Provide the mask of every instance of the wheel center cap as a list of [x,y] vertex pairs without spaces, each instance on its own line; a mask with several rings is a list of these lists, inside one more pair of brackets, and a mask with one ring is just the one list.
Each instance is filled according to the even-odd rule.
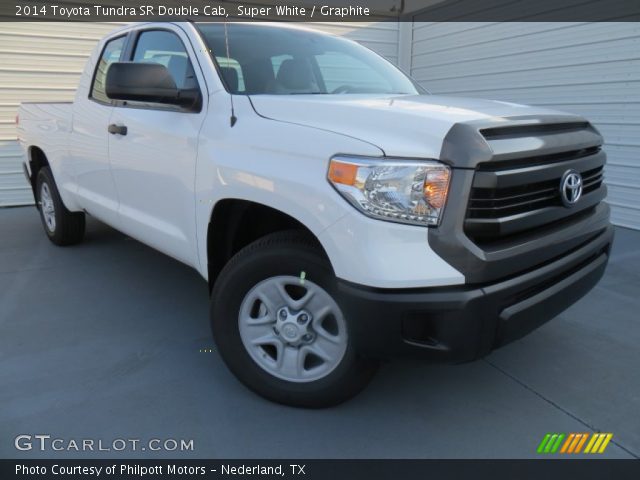
[[298,338],[299,334],[299,329],[295,324],[287,323],[282,328],[282,332],[285,338],[289,339],[290,340],[295,340]]

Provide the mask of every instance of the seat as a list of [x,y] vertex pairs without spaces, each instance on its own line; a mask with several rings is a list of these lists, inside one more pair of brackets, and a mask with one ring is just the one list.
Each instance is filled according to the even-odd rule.
[[283,61],[279,68],[276,80],[276,88],[281,93],[316,93],[320,91],[315,79],[312,69],[307,61],[298,59],[288,59]]
[[167,67],[176,83],[176,86],[180,89],[190,89],[197,88],[197,80],[191,62],[186,56],[178,55],[171,55],[168,62]]

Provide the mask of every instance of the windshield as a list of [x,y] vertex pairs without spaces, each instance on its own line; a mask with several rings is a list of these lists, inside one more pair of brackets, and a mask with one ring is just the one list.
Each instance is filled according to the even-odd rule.
[[230,92],[242,94],[278,94],[282,95],[301,94],[337,94],[341,93],[358,94],[412,94],[423,93],[409,78],[389,62],[361,45],[341,38],[295,28],[249,24],[227,24],[229,55],[225,41],[225,25],[220,23],[198,23],[197,25],[209,47]]

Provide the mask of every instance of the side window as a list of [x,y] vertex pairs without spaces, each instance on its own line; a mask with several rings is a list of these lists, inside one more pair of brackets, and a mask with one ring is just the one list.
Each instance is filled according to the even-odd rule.
[[99,102],[110,103],[111,100],[106,96],[105,89],[105,82],[107,70],[110,64],[119,61],[125,42],[125,37],[124,36],[112,40],[107,43],[104,48],[100,59],[96,67],[91,93],[91,97]]
[[133,62],[141,62],[158,63],[167,67],[179,89],[194,89],[198,88],[197,79],[194,70],[183,43],[177,35],[168,31],[144,31],[138,38],[135,49]]

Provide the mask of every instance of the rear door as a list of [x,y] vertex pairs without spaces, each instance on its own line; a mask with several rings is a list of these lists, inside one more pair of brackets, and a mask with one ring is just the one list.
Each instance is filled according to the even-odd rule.
[[73,107],[73,126],[69,141],[69,151],[76,180],[76,194],[81,205],[91,214],[112,225],[117,221],[118,198],[116,188],[110,170],[108,154],[108,125],[114,109],[112,101],[106,96],[105,89],[106,72],[111,64],[120,60],[123,54],[126,42],[126,34],[108,40],[103,48],[92,72],[87,72],[80,81],[86,83],[80,85]]
[[197,250],[195,226],[195,174],[199,132],[206,114],[206,93],[204,80],[187,37],[178,27],[169,26],[161,29],[142,30],[134,33],[127,60],[138,62],[156,62],[167,67],[179,88],[200,88],[203,100],[200,111],[192,111],[175,106],[135,102],[117,102],[110,123],[113,127],[109,136],[109,153],[112,171],[120,201],[118,223],[121,230],[147,244],[192,266],[197,266]]

